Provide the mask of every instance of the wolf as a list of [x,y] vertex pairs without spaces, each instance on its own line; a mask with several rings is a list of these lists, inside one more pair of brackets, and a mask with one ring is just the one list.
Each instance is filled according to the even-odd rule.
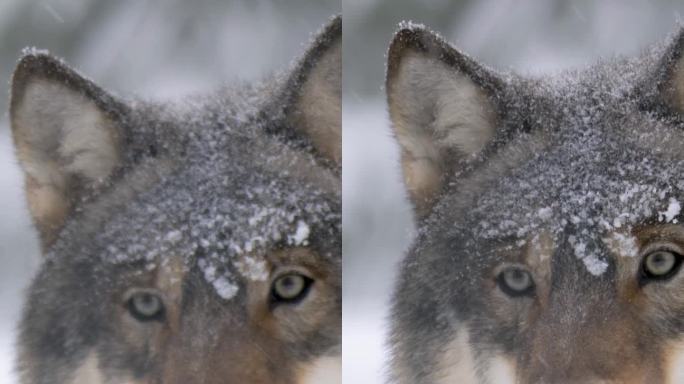
[[335,383],[340,381],[341,305],[341,16],[336,16],[317,35],[304,55],[289,71],[253,85],[242,84],[174,102],[158,102],[116,97],[47,53],[29,49],[19,61],[11,82],[10,119],[16,154],[25,177],[25,192],[31,216],[39,234],[44,260],[31,285],[19,327],[18,370],[22,384],[173,383]]
[[404,259],[393,297],[389,343],[392,349],[389,382],[405,384],[430,383],[684,383],[684,273],[680,271],[684,257],[684,228],[681,221],[684,198],[684,31],[634,57],[604,60],[587,67],[544,76],[530,77],[488,68],[458,50],[424,26],[404,22],[395,35],[388,52],[386,88],[390,120],[401,151],[401,165],[406,192],[413,206],[418,228],[415,240]]

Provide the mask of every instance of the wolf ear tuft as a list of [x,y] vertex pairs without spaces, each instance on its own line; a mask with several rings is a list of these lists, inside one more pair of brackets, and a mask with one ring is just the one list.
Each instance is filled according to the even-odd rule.
[[494,96],[501,87],[500,80],[468,57],[457,51],[437,35],[419,26],[403,26],[396,34],[389,48],[386,87],[390,116],[395,134],[401,147],[401,158],[404,181],[418,216],[423,216],[428,213],[444,185],[446,176],[457,171],[462,162],[480,153],[495,136],[498,120]]
[[10,118],[16,154],[25,175],[25,190],[31,215],[39,231],[44,250],[53,242],[69,214],[80,201],[109,178],[120,163],[121,133],[116,123],[115,112],[118,103],[103,91],[70,69],[59,60],[45,53],[30,53],[20,60],[12,77],[10,109]]
[[317,153],[337,168],[341,167],[341,92],[342,22],[340,16],[336,16],[329,22],[317,36],[312,44],[287,81],[285,88],[287,92],[286,112],[288,121],[298,133],[308,137]]

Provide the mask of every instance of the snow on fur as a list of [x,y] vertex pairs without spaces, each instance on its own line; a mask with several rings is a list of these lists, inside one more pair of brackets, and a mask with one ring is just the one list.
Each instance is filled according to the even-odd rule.
[[[333,196],[314,185],[299,180],[290,168],[292,151],[280,138],[265,133],[265,127],[281,116],[270,116],[264,120],[255,119],[261,100],[255,93],[263,90],[245,88],[228,100],[222,93],[195,100],[191,99],[168,105],[156,105],[137,102],[141,116],[153,109],[161,121],[172,121],[182,129],[182,143],[166,143],[170,147],[175,146],[172,170],[161,173],[160,181],[121,206],[95,234],[95,241],[70,244],[59,241],[52,250],[52,257],[75,247],[89,247],[93,249],[70,253],[89,255],[96,253],[105,261],[116,263],[146,262],[148,271],[171,257],[182,257],[188,270],[197,266],[221,298],[231,299],[238,293],[241,279],[263,280],[269,277],[264,252],[282,246],[309,246],[312,232],[317,232],[332,239],[339,237],[340,219],[339,196]],[[151,136],[158,134],[143,131],[158,129],[148,127],[135,134]],[[309,153],[301,152],[312,164],[316,161]],[[65,231],[83,229],[66,227]]]
[[[656,219],[662,223],[677,223],[684,197],[684,161],[677,150],[667,147],[683,140],[682,124],[676,117],[645,107],[644,99],[654,103],[660,97],[654,75],[659,73],[668,45],[655,48],[638,58],[603,62],[581,71],[571,71],[548,77],[528,79],[511,75],[504,76],[508,87],[501,96],[504,114],[500,128],[515,137],[498,151],[497,158],[484,162],[484,168],[478,171],[487,184],[470,191],[466,181],[461,183],[459,178],[467,177],[456,172],[452,184],[453,198],[447,193],[436,209],[436,214],[420,229],[423,233],[434,226],[434,220],[448,220],[447,210],[467,204],[468,222],[475,223],[473,236],[487,239],[516,238],[520,246],[542,229],[553,234],[556,245],[566,241],[576,257],[582,260],[590,274],[602,275],[608,266],[603,239],[608,232],[628,233],[637,225]],[[631,257],[637,253],[626,238],[622,240],[622,247]]]

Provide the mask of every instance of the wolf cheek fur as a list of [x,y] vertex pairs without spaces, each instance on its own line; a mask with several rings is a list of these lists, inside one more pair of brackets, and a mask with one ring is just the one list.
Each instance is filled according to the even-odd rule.
[[419,223],[418,235],[403,264],[393,301],[391,344],[393,349],[391,381],[398,383],[504,383],[681,382],[684,378],[681,366],[684,330],[682,323],[684,276],[679,270],[684,250],[680,211],[684,195],[682,146],[684,142],[683,34],[637,58],[607,61],[582,71],[573,71],[549,78],[525,78],[511,74],[500,74],[485,68],[421,26],[406,25],[396,34],[388,53],[387,92],[390,116],[400,148],[404,181]]
[[41,241],[46,260],[30,289],[21,324],[19,367],[23,384],[144,382],[175,383],[299,383],[326,377],[327,382],[338,382],[341,332],[341,134],[341,21],[338,16],[326,26],[291,73],[260,85],[226,90],[174,104],[123,101],[116,98],[45,53],[29,53],[20,60],[13,78],[10,114],[16,152],[24,173],[28,204]]

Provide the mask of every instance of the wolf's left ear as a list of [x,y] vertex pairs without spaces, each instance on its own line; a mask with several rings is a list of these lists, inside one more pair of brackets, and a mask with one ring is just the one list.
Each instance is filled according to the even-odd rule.
[[496,96],[503,86],[498,77],[452,47],[437,35],[419,26],[408,25],[397,32],[389,48],[386,85],[390,116],[395,134],[401,147],[401,158],[404,181],[417,215],[421,217],[428,213],[442,190],[449,174],[456,173],[465,161],[479,154],[494,138],[497,129],[498,119]]
[[342,25],[341,16],[337,16],[329,22],[317,36],[305,55],[290,76],[284,87],[287,91],[286,114],[289,123],[297,132],[308,138],[318,154],[329,161],[337,168],[341,167],[341,89]]
[[682,28],[674,39],[670,44],[661,60],[661,62],[657,69],[660,72],[656,74],[657,80],[658,91],[665,103],[679,113],[684,113],[684,28]]
[[16,153],[25,176],[25,191],[31,216],[39,232],[44,250],[52,243],[68,217],[78,206],[86,196],[91,195],[103,185],[121,164],[123,140],[122,129],[118,122],[125,110],[125,106],[88,80],[79,75],[57,59],[42,53],[29,53],[20,60],[13,75],[11,89],[10,118]]

